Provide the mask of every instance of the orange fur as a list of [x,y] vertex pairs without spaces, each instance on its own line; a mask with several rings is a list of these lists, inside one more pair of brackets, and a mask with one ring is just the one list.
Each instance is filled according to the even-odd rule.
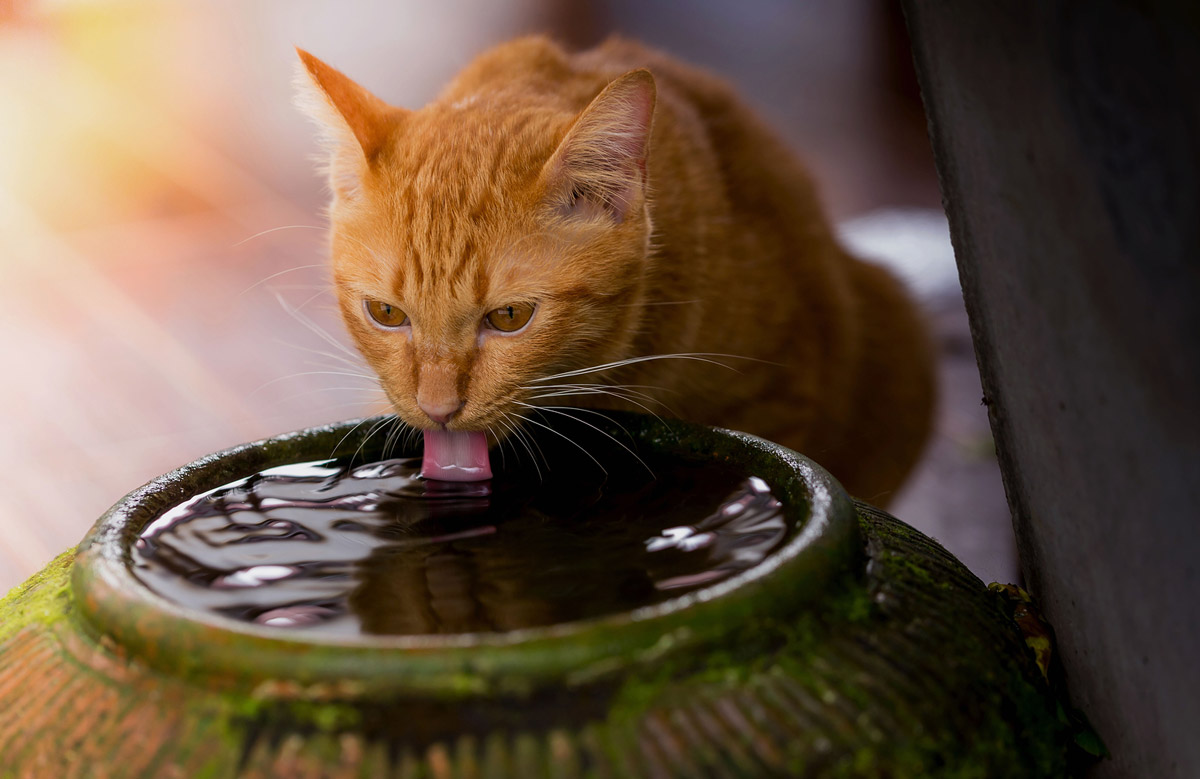
[[[526,38],[489,50],[466,68],[433,103],[416,112],[392,108],[311,55],[301,54],[309,79],[309,109],[326,128],[330,142],[332,269],[345,322],[402,420],[419,429],[435,426],[421,405],[462,406],[447,425],[454,430],[489,430],[500,439],[541,385],[574,382],[639,387],[684,418],[759,434],[809,455],[834,473],[854,495],[885,503],[915,462],[928,434],[934,393],[931,348],[914,306],[891,274],[851,257],[835,242],[806,171],[721,81],[632,42],[614,39],[590,51],[570,56],[544,38]],[[733,371],[700,360],[661,359],[538,385],[542,377],[639,356],[694,353],[720,354]],[[481,326],[488,311],[516,303],[536,303],[534,318],[520,333],[504,334]],[[410,325],[389,332],[372,325],[363,310],[364,298],[386,302],[408,312]],[[547,404],[637,407],[610,397],[587,394],[534,401]]]

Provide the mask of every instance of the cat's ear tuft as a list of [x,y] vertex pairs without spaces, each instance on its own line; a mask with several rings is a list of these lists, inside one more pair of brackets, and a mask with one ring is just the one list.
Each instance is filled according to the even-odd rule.
[[296,77],[297,92],[296,103],[322,130],[323,138],[330,151],[330,175],[335,191],[343,192],[357,187],[364,167],[372,164],[386,143],[393,129],[406,112],[387,104],[337,70],[305,51],[297,48],[300,65]]
[[590,218],[602,212],[619,224],[645,201],[646,171],[656,94],[655,82],[649,70],[638,69],[621,76],[609,84],[581,113],[547,164],[543,175],[552,204],[564,215]]

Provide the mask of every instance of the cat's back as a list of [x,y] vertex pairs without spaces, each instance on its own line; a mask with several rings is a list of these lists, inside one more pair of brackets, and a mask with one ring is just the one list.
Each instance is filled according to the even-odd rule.
[[529,36],[498,45],[477,56],[451,81],[439,96],[437,102],[461,105],[481,101],[490,103],[540,107],[574,114],[583,109],[613,77],[610,69],[598,70],[594,65],[581,67],[560,47],[544,36]]
[[[813,181],[795,155],[722,78],[637,41],[615,36],[588,50],[571,54],[545,36],[528,36],[496,46],[477,57],[450,83],[438,99],[440,103],[459,106],[484,102],[501,112],[555,114],[559,134],[565,133],[571,122],[614,78],[643,67],[653,74],[657,95],[650,163],[660,203],[688,202],[709,194],[709,203],[691,203],[717,218],[766,220],[785,232],[808,235],[825,233]],[[693,185],[688,194],[674,199],[668,192],[674,182],[698,179],[706,185],[700,193]]]
[[658,95],[670,104],[687,103],[704,113],[727,110],[738,103],[735,92],[721,79],[634,40],[614,36],[586,52],[569,53],[545,36],[528,36],[499,45],[481,54],[463,69],[439,96],[439,102],[460,102],[484,98],[525,103],[538,103],[573,113],[579,112],[615,78],[634,69],[647,68],[654,74]]

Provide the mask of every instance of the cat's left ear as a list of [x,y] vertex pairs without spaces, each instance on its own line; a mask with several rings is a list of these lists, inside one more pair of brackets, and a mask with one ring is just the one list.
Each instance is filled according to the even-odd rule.
[[618,224],[645,202],[646,170],[656,93],[654,78],[647,69],[636,69],[614,80],[597,96],[579,116],[544,168],[542,176],[551,204],[565,216],[591,216],[604,212]]
[[340,72],[307,52],[296,48],[303,68],[297,79],[298,92],[296,104],[322,128],[331,153],[330,170],[331,183],[335,191],[341,194],[357,189],[366,167],[372,165],[396,125],[408,112],[388,104]]

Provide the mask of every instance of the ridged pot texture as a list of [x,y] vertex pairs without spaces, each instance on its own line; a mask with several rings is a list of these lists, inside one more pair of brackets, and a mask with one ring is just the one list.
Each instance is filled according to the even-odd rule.
[[937,544],[896,519],[848,497],[833,477],[799,454],[750,436],[639,415],[588,420],[635,451],[739,463],[765,480],[784,507],[791,529],[783,544],[758,566],[706,589],[626,613],[506,633],[313,639],[206,615],[163,600],[130,573],[130,545],[148,523],[185,498],[271,466],[355,453],[368,459],[383,454],[355,422],[303,431],[213,454],[134,491],[101,518],[77,551],[66,552],[0,603],[0,776],[193,777],[203,776],[652,777],[699,776],[1064,776],[1071,733],[1030,651],[1002,601]]

